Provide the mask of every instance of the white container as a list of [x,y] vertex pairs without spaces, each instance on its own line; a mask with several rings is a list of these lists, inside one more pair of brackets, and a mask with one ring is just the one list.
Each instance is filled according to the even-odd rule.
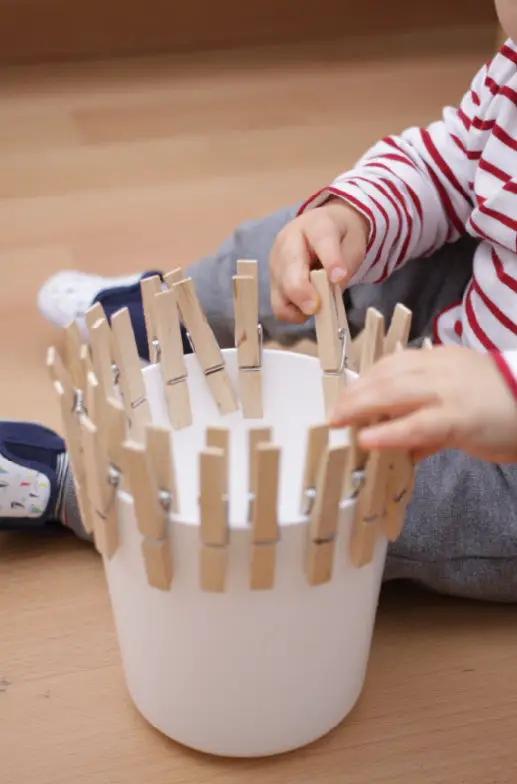
[[[264,420],[244,420],[240,412],[221,418],[207,388],[195,356],[186,356],[194,424],[190,428],[172,433],[180,513],[169,521],[174,570],[173,584],[167,593],[148,586],[131,496],[118,492],[119,548],[105,567],[126,680],[133,702],[146,719],[171,739],[201,752],[237,757],[274,755],[301,747],[325,735],[348,715],[361,693],[366,672],[386,552],[386,541],[379,538],[372,563],[359,569],[352,567],[347,553],[355,501],[345,501],[341,512],[332,581],[316,588],[308,585],[303,567],[308,523],[300,514],[300,497],[308,427],[325,421],[320,365],[316,358],[290,353],[265,350],[263,356]],[[204,593],[199,586],[198,452],[203,448],[206,425],[223,424],[230,427],[230,551],[226,593]],[[282,534],[278,544],[275,586],[271,591],[249,590],[249,526],[246,521],[248,460],[245,432],[250,428],[264,425],[273,427],[273,441],[282,447],[280,478],[279,519]],[[169,425],[158,365],[143,370],[154,423]],[[236,350],[223,351],[231,380],[237,385]],[[346,431],[331,433],[335,443],[346,439]]]

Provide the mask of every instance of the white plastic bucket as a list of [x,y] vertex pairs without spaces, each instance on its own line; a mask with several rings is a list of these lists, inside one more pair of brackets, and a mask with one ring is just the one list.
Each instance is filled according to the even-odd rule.
[[[194,425],[173,433],[173,449],[180,513],[170,519],[168,533],[175,573],[169,592],[154,589],[148,585],[131,496],[118,492],[119,548],[105,567],[126,681],[133,701],[145,718],[168,737],[193,749],[217,755],[240,757],[263,756],[286,752],[315,741],[340,723],[349,714],[361,692],[366,672],[386,551],[386,539],[378,539],[373,562],[359,569],[352,567],[347,553],[355,501],[345,501],[342,506],[332,580],[314,588],[308,584],[303,566],[307,537],[307,520],[300,515],[300,496],[308,428],[325,420],[319,360],[294,353],[263,351],[263,420],[244,420],[241,411],[221,418],[209,392],[195,356],[186,356]],[[230,550],[226,592],[219,594],[201,591],[199,578],[198,452],[204,447],[205,426],[219,424],[230,427]],[[273,442],[281,446],[279,517],[281,534],[277,549],[275,586],[272,590],[252,591],[249,587],[250,525],[246,522],[248,461],[245,431],[264,424],[273,427]],[[159,366],[150,366],[143,371],[154,423],[169,426]],[[237,385],[236,350],[223,351],[231,380]],[[344,431],[332,433],[333,443],[345,442],[348,435]]]

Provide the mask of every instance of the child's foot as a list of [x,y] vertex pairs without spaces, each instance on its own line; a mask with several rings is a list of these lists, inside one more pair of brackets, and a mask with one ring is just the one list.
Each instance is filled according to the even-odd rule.
[[[83,341],[88,342],[89,338],[85,315],[89,308],[96,302],[101,303],[109,323],[114,313],[123,308],[128,308],[139,356],[145,362],[150,361],[140,283],[143,278],[156,275],[161,277],[161,272],[149,271],[142,274],[119,277],[106,277],[71,271],[65,271],[56,274],[46,281],[40,290],[38,296],[38,306],[43,316],[56,327],[63,329],[75,320],[79,327]],[[191,349],[186,332],[182,326],[183,349],[185,353],[190,353]]]
[[94,302],[113,292],[119,300],[123,301],[126,291],[129,300],[135,289],[139,289],[140,280],[151,273],[114,277],[106,277],[75,271],[63,271],[57,273],[47,280],[39,291],[37,300],[39,309],[45,319],[58,328],[63,329],[74,321],[78,324],[83,338],[87,342],[88,334],[84,315]]
[[38,424],[23,422],[0,421],[0,531],[10,531],[47,530],[61,523],[83,538],[87,538],[79,515],[64,441],[52,431]]

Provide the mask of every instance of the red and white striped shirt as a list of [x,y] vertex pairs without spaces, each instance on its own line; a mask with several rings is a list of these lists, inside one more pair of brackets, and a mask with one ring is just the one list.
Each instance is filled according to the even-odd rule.
[[366,258],[350,283],[380,282],[410,259],[427,256],[466,233],[481,240],[475,252],[472,276],[461,302],[438,315],[435,324],[435,342],[462,344],[483,352],[517,350],[517,46],[509,39],[492,60],[475,75],[471,88],[457,108],[445,108],[442,119],[425,128],[410,128],[400,135],[385,138],[366,153],[352,170],[341,175],[327,188],[310,199],[304,208],[319,206],[332,194],[345,198],[368,218],[371,228]]

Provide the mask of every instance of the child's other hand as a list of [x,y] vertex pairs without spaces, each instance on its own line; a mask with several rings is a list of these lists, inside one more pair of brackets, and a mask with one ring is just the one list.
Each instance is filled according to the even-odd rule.
[[517,402],[492,357],[464,347],[447,346],[424,350],[405,350],[383,358],[361,377],[344,389],[331,420],[332,427],[351,425],[364,426],[376,421],[380,424],[365,426],[359,433],[359,445],[366,450],[400,448],[411,451],[417,460],[446,448],[460,449],[475,457],[494,462],[512,462],[517,460]]
[[360,266],[365,257],[370,228],[368,220],[342,199],[335,198],[321,206],[300,215],[292,221],[278,234],[270,255],[271,303],[274,314],[280,320],[293,323],[301,323],[317,312],[319,305],[318,296],[310,281],[310,270],[320,265],[327,270],[330,281],[344,286]]

